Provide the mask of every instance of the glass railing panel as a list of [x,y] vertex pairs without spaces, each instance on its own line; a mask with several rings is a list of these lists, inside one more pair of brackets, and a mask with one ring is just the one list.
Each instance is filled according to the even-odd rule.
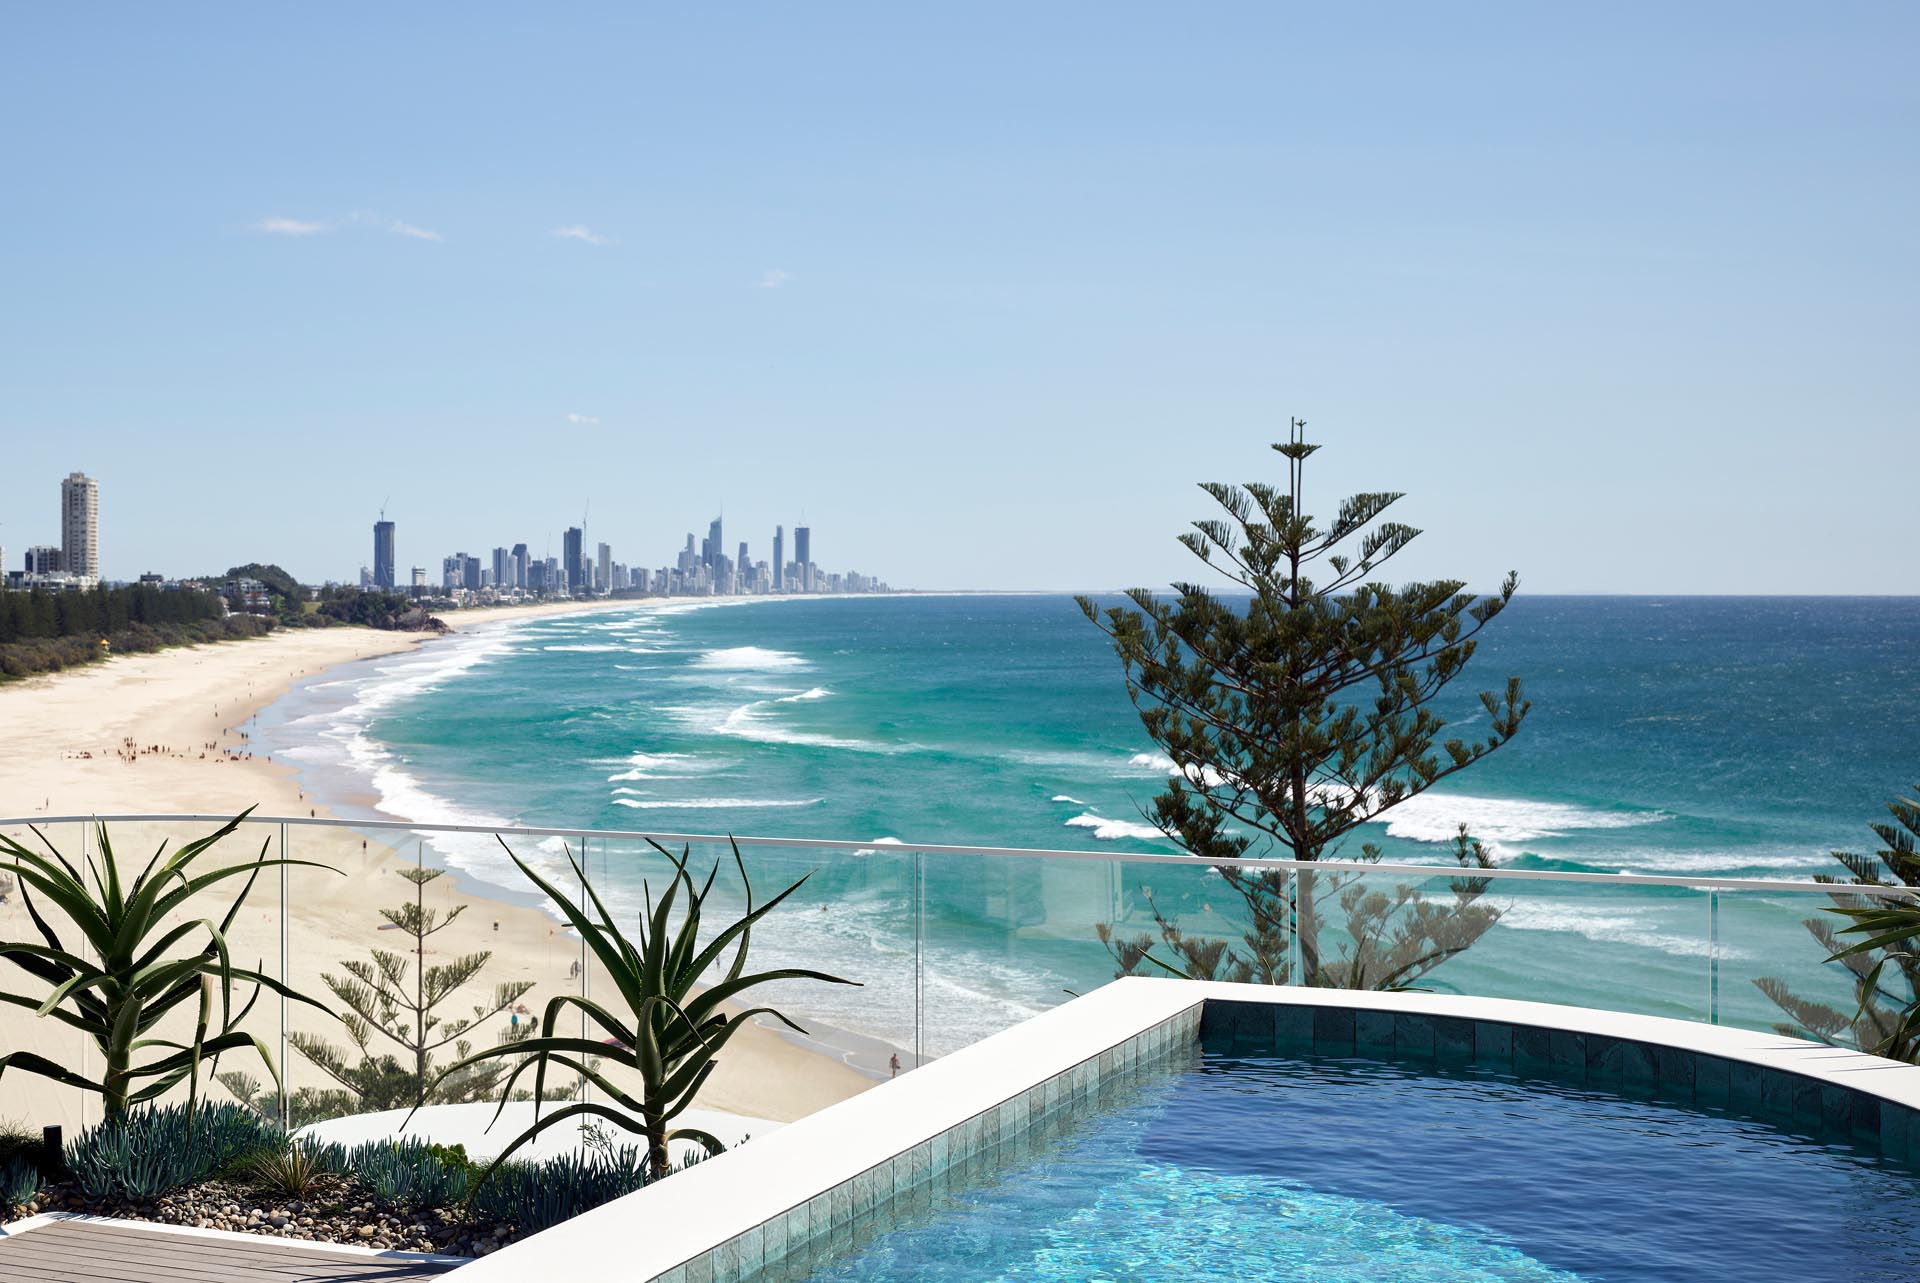
[[1128,863],[1098,859],[937,854],[923,855],[919,919],[922,942],[922,1056],[942,1056],[1110,981],[1120,974],[1169,975],[1153,958],[1191,972],[1192,959],[1166,937],[1170,928],[1187,948],[1223,967],[1252,959],[1246,941],[1253,915],[1217,874],[1205,865]]
[[1430,875],[1349,867],[1303,872],[1313,888],[1325,981],[1370,986],[1549,1002],[1695,1020],[1708,1018],[1710,970],[1707,897],[1695,888],[1600,881],[1542,880],[1438,868]]
[[[472,1007],[483,1000],[470,980],[435,1002],[426,998],[436,968],[459,967],[467,954],[486,949],[493,928],[445,862],[466,845],[468,835],[421,835],[399,830],[319,826],[289,826],[289,856],[300,862],[286,870],[285,983],[300,997],[286,1000],[285,1040],[277,1054],[284,1078],[288,1121],[296,1128],[339,1117],[407,1110],[417,1099],[420,1085],[459,1056],[456,1022],[473,1020]],[[417,916],[426,933],[418,938],[408,926]],[[415,1009],[428,1007],[424,1022]],[[483,971],[481,987],[493,979]]]
[[[823,971],[858,983],[843,986],[802,979],[780,979],[744,992],[730,1003],[733,1010],[771,1006],[801,1027],[797,1031],[770,1015],[756,1015],[732,1041],[696,1102],[695,1108],[778,1122],[790,1121],[862,1090],[890,1072],[893,1060],[909,1052],[914,1025],[915,971],[911,939],[897,929],[912,920],[911,858],[888,847],[813,848],[772,844],[745,844],[738,864],[727,842],[663,842],[671,857],[640,838],[594,837],[559,845],[547,838],[544,856],[555,886],[575,894],[578,879],[566,862],[568,852],[580,860],[592,890],[628,941],[640,945],[642,916],[676,880],[675,860],[683,860],[696,885],[706,889],[699,936],[703,948],[748,912],[797,884],[797,889],[752,927],[745,966],[748,974],[793,968]],[[577,979],[583,993],[621,1018],[626,1009],[601,960],[589,952]],[[737,938],[708,968],[698,988],[724,981],[736,957]],[[604,1064],[601,1071],[630,1092],[639,1088],[630,1075]],[[670,922],[678,930],[688,894],[680,887]],[[581,1018],[568,1012],[569,1030]]]
[[1849,923],[1829,910],[1838,905],[1865,905],[1867,900],[1836,886],[1833,893],[1730,890],[1717,892],[1718,1006],[1720,1023],[1766,1029],[1873,1050],[1900,1028],[1900,1014],[1914,1001],[1914,988],[1899,958],[1892,959],[1870,987],[1867,978],[1884,953],[1865,955],[1852,963],[1825,961],[1833,952],[1860,937],[1835,935]]
[[[280,934],[276,871],[269,868],[249,891],[245,874],[217,881],[148,921],[143,939],[149,948],[182,927],[187,933],[167,950],[167,957],[182,958],[210,943],[207,925],[224,922],[236,899],[246,896],[223,933],[234,968],[250,970],[264,964],[268,974],[276,974]],[[149,866],[169,859],[184,845],[218,830],[216,820],[109,820],[103,849],[99,828],[93,823],[71,822],[38,826],[40,837],[25,825],[8,826],[7,833],[32,849],[44,850],[48,842],[82,872],[91,899],[100,897],[94,875],[105,872],[109,850],[126,895]],[[96,1082],[102,1076],[105,1061],[97,1039],[64,1022],[10,1002],[0,1009],[0,1046],[33,1051]],[[46,1079],[17,1071],[8,1073],[0,1115],[34,1128],[56,1123],[73,1132],[99,1121],[103,1111],[98,1093],[50,1084]],[[231,1007],[214,991],[210,1035],[226,1025],[274,1045],[280,1039],[278,1006],[269,993],[254,1001],[253,985],[241,979],[231,991]],[[199,855],[186,871],[197,878],[257,859],[263,842],[272,858],[280,826],[250,821]],[[39,944],[43,938],[27,913],[27,892],[10,873],[0,885],[0,938]],[[198,1013],[198,994],[190,991],[141,1033],[143,1039],[183,1047],[191,1040]],[[91,958],[99,955],[71,919],[45,896],[35,895],[32,902],[65,948]],[[6,963],[0,977],[8,995],[40,1000],[49,990],[46,982]],[[206,1099],[224,1098],[212,1076],[244,1053],[209,1059],[198,1081]],[[186,1101],[190,1085],[183,1079],[151,1099],[162,1104]],[[134,1068],[151,1064],[172,1049],[154,1045],[135,1052]],[[137,1094],[161,1081],[141,1074],[129,1086]],[[59,1010],[75,1014],[78,1004],[69,998]]]
[[[80,1090],[16,1070],[9,1072],[0,1088],[0,1122],[36,1133],[45,1126],[61,1126],[69,1135],[101,1116],[97,1100]],[[37,1016],[33,1009],[10,1002],[0,1006],[0,1048],[32,1052],[89,1077],[97,1077],[101,1060],[88,1039],[80,1032],[53,1018]],[[91,836],[81,823],[37,823],[4,826],[5,835],[31,850],[44,853],[49,845],[72,860],[89,847]],[[28,912],[29,893],[12,874],[0,874],[0,939],[38,944],[44,941]],[[0,961],[0,986],[8,996],[32,1000],[36,1006],[50,991],[47,983],[9,962]],[[63,919],[48,910],[43,896],[34,895],[33,903],[58,932],[63,944],[77,943],[78,935]]]

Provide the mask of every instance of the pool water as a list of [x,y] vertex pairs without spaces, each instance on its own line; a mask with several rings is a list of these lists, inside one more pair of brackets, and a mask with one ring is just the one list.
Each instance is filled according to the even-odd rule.
[[1636,1283],[1731,1279],[1744,1283],[1913,1283],[1920,1278],[1920,1177],[1907,1167],[1740,1117],[1475,1069],[1449,1074],[1344,1057],[1210,1058],[1135,1084],[1119,1102],[870,1237],[851,1254],[801,1275],[818,1283],[911,1279],[930,1283],[1267,1280],[1311,1283]]

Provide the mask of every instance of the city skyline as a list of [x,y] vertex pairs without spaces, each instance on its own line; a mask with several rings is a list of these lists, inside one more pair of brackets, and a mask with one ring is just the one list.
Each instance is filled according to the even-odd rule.
[[[586,529],[581,525],[564,530],[561,556],[533,557],[526,542],[493,546],[488,564],[461,549],[441,557],[439,579],[432,578],[430,565],[411,565],[406,589],[413,595],[477,596],[483,600],[517,600],[528,597],[593,596],[628,593],[662,596],[760,595],[815,592],[856,593],[897,591],[882,577],[855,567],[834,571],[811,562],[811,527],[795,526],[795,561],[784,560],[784,525],[776,524],[771,538],[772,560],[752,557],[750,540],[740,540],[732,557],[725,552],[724,519],[716,515],[696,548],[696,534],[690,530],[674,561],[656,566],[615,560],[613,546],[604,540],[595,543],[593,556],[586,555]],[[397,553],[397,523],[382,516],[372,527],[374,565],[361,564],[357,583],[364,590],[392,591],[392,585],[382,583],[381,565],[392,566]]]
[[[434,579],[429,564],[411,563],[403,577],[399,525],[383,504],[372,526],[371,559],[360,562],[357,574],[304,575],[282,564],[298,581],[316,586],[335,584],[392,592],[510,588],[539,595],[635,591],[667,594],[777,592],[798,575],[798,591],[817,591],[814,575],[830,576],[836,592],[843,578],[849,591],[890,590],[882,576],[853,567],[834,572],[808,564],[810,530],[796,526],[795,548],[802,561],[783,561],[784,525],[776,524],[770,540],[774,560],[750,560],[751,540],[740,540],[734,558],[724,553],[723,517],[715,516],[696,556],[692,531],[676,561],[655,566],[614,562],[611,542],[597,540],[592,557],[585,553],[585,524],[562,531],[562,557],[533,558],[526,542],[495,546],[484,572],[479,558],[458,550],[440,557],[441,575]],[[0,541],[0,586],[65,588],[100,583],[163,582],[214,577],[235,566],[252,563],[281,564],[274,556],[253,549],[229,551],[217,566],[165,567],[149,559],[136,574],[102,574],[100,485],[96,478],[75,470],[59,480],[58,544],[27,543],[15,566],[5,543]],[[137,537],[133,542],[148,548],[149,540]],[[31,531],[29,520],[14,523]]]

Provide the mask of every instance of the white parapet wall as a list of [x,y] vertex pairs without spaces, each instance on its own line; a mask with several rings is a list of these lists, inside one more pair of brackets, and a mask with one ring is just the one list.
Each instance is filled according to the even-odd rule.
[[[447,1146],[461,1145],[469,1158],[481,1162],[498,1156],[533,1124],[537,1112],[533,1102],[514,1101],[503,1106],[487,1102],[426,1106],[416,1110],[400,1109],[345,1116],[312,1124],[298,1130],[295,1136],[349,1147],[371,1141],[416,1139]],[[729,1149],[779,1131],[785,1124],[713,1110],[689,1109],[676,1120],[676,1125],[707,1130]],[[597,1121],[578,1115],[551,1125],[512,1155],[517,1159],[538,1161],[586,1149],[586,1128]],[[597,1125],[614,1146],[644,1145],[644,1135],[637,1128],[628,1131],[602,1120]],[[678,1142],[673,1148],[673,1161],[681,1162],[704,1148],[693,1142]],[[567,1106],[549,1101],[539,1111],[549,1117]]]

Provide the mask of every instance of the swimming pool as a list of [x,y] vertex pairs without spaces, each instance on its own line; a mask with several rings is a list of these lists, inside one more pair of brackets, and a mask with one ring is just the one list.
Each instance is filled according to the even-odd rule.
[[912,1279],[936,1283],[1080,1283],[1085,1280],[1298,1280],[1305,1283],[1641,1283],[1726,1279],[1752,1283],[1911,1283],[1920,1277],[1920,1183],[1912,1169],[1863,1150],[1722,1110],[1677,1105],[1474,1065],[1445,1070],[1329,1054],[1227,1056],[1190,1050],[1103,1089],[1098,1099],[937,1193],[918,1198],[865,1229],[855,1250],[829,1260],[791,1260],[764,1278],[843,1283]]

